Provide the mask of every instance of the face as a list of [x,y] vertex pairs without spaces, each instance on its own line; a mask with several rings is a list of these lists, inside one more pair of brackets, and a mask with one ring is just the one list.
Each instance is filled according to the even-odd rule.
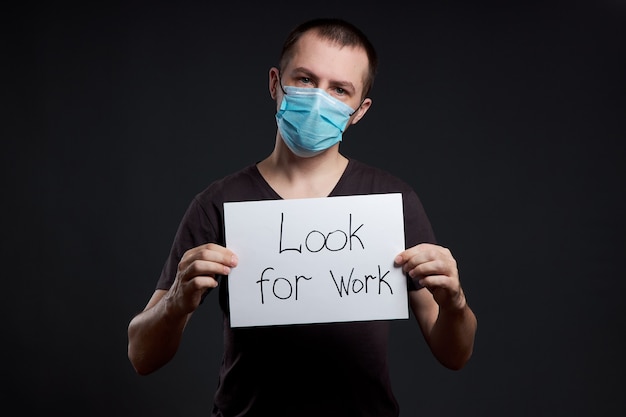
[[368,60],[366,52],[362,48],[341,47],[317,36],[310,32],[303,35],[294,47],[294,55],[280,74],[278,68],[271,68],[270,73],[270,92],[279,107],[283,93],[279,81],[285,86],[316,88],[322,89],[334,97],[356,110],[349,123],[354,124],[360,120],[371,105],[371,99],[367,98],[362,102],[364,82],[368,69]]

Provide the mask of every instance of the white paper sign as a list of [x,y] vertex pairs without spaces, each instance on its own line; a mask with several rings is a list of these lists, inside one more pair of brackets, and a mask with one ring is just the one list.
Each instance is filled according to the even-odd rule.
[[404,225],[401,193],[336,197],[224,203],[226,245],[238,255],[239,262],[228,277],[231,327],[236,327],[312,323],[396,319],[408,319],[407,283],[404,273],[394,263],[394,257],[404,249]]

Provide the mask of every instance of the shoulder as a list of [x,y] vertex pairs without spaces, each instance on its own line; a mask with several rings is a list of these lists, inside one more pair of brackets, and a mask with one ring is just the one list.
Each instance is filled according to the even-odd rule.
[[237,171],[212,182],[195,196],[195,200],[203,205],[207,203],[219,203],[231,201],[240,201],[258,198],[260,193],[264,190],[264,185],[263,180],[255,164],[251,164]]
[[384,169],[363,162],[355,159],[350,159],[346,172],[341,185],[341,192],[358,194],[363,193],[384,193],[397,192],[408,193],[413,192],[412,187],[404,180]]

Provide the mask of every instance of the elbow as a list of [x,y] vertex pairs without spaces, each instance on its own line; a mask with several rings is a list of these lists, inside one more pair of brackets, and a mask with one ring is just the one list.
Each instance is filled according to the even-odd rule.
[[448,369],[454,371],[458,371],[462,370],[465,366],[467,362],[468,361],[459,361],[451,362],[453,361],[446,362],[440,361],[441,364]]
[[129,356],[130,361],[133,368],[136,374],[140,376],[146,376],[154,372],[156,369],[153,367],[148,366],[148,365],[140,360],[134,359]]
[[145,376],[153,373],[161,368],[173,358],[174,354],[173,352],[155,355],[155,350],[147,348],[148,347],[140,348],[135,346],[131,343],[128,344],[128,358],[136,373],[141,376]]
[[437,360],[445,367],[453,371],[458,371],[462,370],[469,361],[472,355],[473,351],[474,350],[470,349],[463,353],[448,357],[441,357]]
[[134,350],[129,342],[128,349],[128,358],[136,374],[141,376],[145,376],[150,374],[154,372],[158,367],[152,366],[147,359],[146,356],[138,353],[135,348]]
[[135,371],[137,375],[142,376],[146,376],[152,373],[153,371],[147,369],[143,369],[139,367],[133,365]]
[[149,375],[150,371],[147,367],[143,365],[141,361],[133,355],[132,354],[129,349],[128,357],[131,364],[136,374],[142,376]]

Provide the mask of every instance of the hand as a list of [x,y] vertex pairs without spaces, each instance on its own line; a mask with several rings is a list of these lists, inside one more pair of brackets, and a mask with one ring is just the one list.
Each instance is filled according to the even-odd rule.
[[434,299],[442,309],[451,310],[460,310],[465,307],[466,301],[460,283],[456,260],[448,249],[437,245],[424,243],[419,244],[400,253],[395,259],[396,264],[402,266],[403,271],[413,278],[417,278],[420,285],[426,287],[432,294]]
[[232,267],[236,266],[238,261],[236,255],[228,249],[218,244],[210,243],[190,249],[184,253],[178,265],[178,271],[174,282],[165,299],[178,314],[187,314],[193,312],[198,306],[206,290],[217,287],[216,274],[228,275]]

